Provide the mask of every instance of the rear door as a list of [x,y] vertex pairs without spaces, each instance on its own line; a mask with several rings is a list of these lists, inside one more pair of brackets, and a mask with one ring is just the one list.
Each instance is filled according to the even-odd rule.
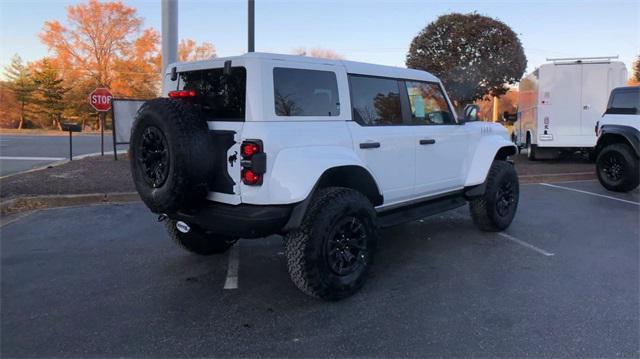
[[595,124],[606,110],[608,98],[611,91],[615,86],[614,81],[616,77],[613,69],[609,63],[603,63],[599,64],[582,64],[582,90],[581,103],[582,101],[581,132],[582,135],[593,135]]
[[400,83],[396,79],[358,75],[349,75],[352,112],[353,121],[349,121],[348,125],[353,139],[353,145],[359,156],[373,174],[380,188],[383,193],[385,204],[401,201],[412,197],[415,172],[415,151],[414,136],[411,128],[406,122],[402,112]]
[[[545,129],[552,135],[576,136],[581,134],[581,99],[582,65],[576,64],[554,64],[541,67],[540,72],[538,105],[539,110],[538,123],[538,137],[543,134]],[[538,141],[538,145],[543,145],[546,143]]]
[[205,63],[207,67],[202,69],[192,68],[183,68],[184,64],[178,66],[177,71],[178,75],[175,81],[166,82],[166,91],[181,90],[189,90],[195,92],[195,97],[187,99],[201,111],[202,121],[206,121],[216,148],[209,160],[215,163],[216,173],[210,180],[208,199],[233,204],[240,204],[240,188],[239,143],[242,130],[246,117],[246,97],[247,69],[239,61],[235,61],[230,74],[225,74],[222,67],[223,63],[219,62],[220,68]]

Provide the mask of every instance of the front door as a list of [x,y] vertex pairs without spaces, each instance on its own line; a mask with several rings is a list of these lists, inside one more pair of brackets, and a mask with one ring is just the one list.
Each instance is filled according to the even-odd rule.
[[464,182],[463,170],[465,158],[467,153],[468,128],[456,123],[453,113],[439,84],[426,82],[407,81],[403,84],[406,88],[409,100],[411,119],[414,131],[414,145],[416,149],[414,196],[425,196],[445,192],[461,188]]

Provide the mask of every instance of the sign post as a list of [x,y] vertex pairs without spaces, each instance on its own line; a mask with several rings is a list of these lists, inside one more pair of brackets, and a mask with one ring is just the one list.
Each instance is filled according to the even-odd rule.
[[97,88],[89,94],[89,101],[92,106],[95,110],[99,112],[99,118],[101,130],[101,155],[104,156],[104,134],[105,116],[106,112],[111,109],[111,101],[113,96],[109,90],[105,88]]

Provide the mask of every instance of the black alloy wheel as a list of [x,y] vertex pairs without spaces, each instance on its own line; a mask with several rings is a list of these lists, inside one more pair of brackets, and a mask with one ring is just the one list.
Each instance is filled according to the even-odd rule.
[[601,170],[606,177],[610,180],[614,182],[618,182],[623,178],[625,171],[625,161],[621,154],[617,152],[608,152],[603,160]]
[[352,216],[348,216],[339,221],[326,243],[326,255],[325,257],[330,268],[334,273],[340,276],[348,275],[358,270],[365,265],[368,257],[367,252],[367,234],[364,225],[360,219]]
[[144,130],[137,160],[142,168],[145,181],[150,185],[155,188],[163,185],[167,178],[170,164],[167,141],[165,136],[159,128],[154,126],[149,126]]
[[509,180],[505,180],[507,181],[503,182],[496,193],[496,210],[499,216],[504,217],[510,214],[511,207],[515,204],[516,200],[516,194],[513,182]]

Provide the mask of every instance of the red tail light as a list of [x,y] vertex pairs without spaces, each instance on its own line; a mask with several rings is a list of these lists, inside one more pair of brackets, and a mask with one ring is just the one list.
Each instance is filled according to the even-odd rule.
[[244,142],[241,147],[241,152],[243,157],[247,158],[251,157],[254,154],[259,152],[260,150],[258,144],[251,142]]
[[178,91],[170,91],[168,94],[169,97],[175,99],[192,98],[196,96],[196,92],[193,90],[180,90]]
[[246,140],[241,145],[241,153],[242,157],[241,164],[242,169],[241,174],[242,182],[246,185],[261,185],[263,180],[263,175],[266,171],[266,155],[263,151],[263,145],[261,140]]
[[258,185],[261,180],[262,179],[260,175],[255,174],[251,169],[243,169],[241,173],[242,180],[244,184],[249,185]]

